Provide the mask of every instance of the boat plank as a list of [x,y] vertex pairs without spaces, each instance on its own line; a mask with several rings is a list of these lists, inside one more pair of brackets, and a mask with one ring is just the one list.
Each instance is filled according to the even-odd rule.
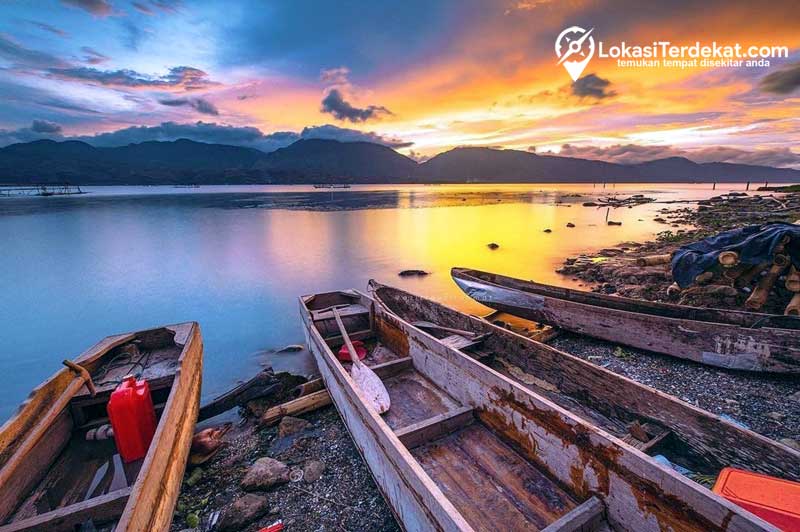
[[469,522],[474,529],[484,531],[509,530],[540,530],[577,505],[570,496],[478,422],[454,433],[415,449],[412,453]]
[[604,522],[604,514],[605,508],[603,504],[597,497],[593,496],[545,528],[542,532],[593,532],[599,528]]
[[121,514],[128,501],[131,489],[125,488],[101,496],[60,508],[56,510],[27,519],[17,521],[5,526],[0,526],[0,532],[31,532],[45,530],[53,532],[71,531],[90,519],[97,524],[111,521]]
[[411,449],[432,440],[440,438],[471,423],[474,418],[474,413],[472,407],[462,407],[399,429],[395,433],[400,440],[407,448]]
[[389,394],[393,407],[384,415],[383,419],[392,429],[397,430],[455,409],[461,406],[446,393],[414,369],[410,368],[383,381]]

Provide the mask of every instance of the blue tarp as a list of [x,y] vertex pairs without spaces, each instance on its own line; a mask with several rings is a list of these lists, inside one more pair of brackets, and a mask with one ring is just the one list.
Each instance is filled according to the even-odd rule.
[[683,246],[676,251],[671,262],[673,278],[681,288],[689,287],[694,281],[695,277],[718,264],[718,255],[723,251],[737,251],[741,264],[755,265],[772,260],[775,248],[787,235],[792,239],[786,246],[784,253],[788,255],[795,266],[800,268],[800,226],[787,223],[769,223],[761,225],[754,225],[723,232],[711,237]]

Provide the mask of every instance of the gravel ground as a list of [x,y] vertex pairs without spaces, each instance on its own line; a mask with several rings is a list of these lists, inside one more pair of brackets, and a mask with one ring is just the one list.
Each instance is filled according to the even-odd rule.
[[172,528],[173,532],[190,528],[187,516],[195,512],[201,520],[201,530],[215,510],[224,510],[235,499],[244,494],[239,485],[248,468],[256,459],[267,456],[281,460],[291,468],[300,467],[309,460],[322,460],[327,466],[320,479],[312,483],[302,481],[283,484],[258,494],[267,496],[269,503],[269,512],[243,529],[243,532],[255,532],[281,519],[288,531],[364,531],[368,530],[395,531],[401,530],[377,488],[366,465],[360,457],[334,407],[330,406],[300,417],[312,423],[307,437],[301,438],[284,450],[272,447],[277,438],[278,427],[260,429],[250,424],[229,435],[229,444],[207,465],[201,467],[202,473],[193,485],[186,484],[195,472],[187,471]]
[[573,354],[609,370],[677,397],[696,406],[714,413],[727,416],[759,433],[776,440],[788,439],[800,443],[800,380],[795,376],[758,374],[720,369],[662,355],[641,351],[568,333],[564,333],[548,343],[554,347]]

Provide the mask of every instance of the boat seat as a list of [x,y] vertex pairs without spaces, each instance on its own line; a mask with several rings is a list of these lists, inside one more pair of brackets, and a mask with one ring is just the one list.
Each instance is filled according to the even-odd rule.
[[311,311],[312,318],[316,322],[322,320],[334,319],[333,310],[337,308],[340,317],[344,318],[354,316],[369,314],[369,309],[363,305],[359,304],[347,304],[345,305],[336,305],[323,309]]

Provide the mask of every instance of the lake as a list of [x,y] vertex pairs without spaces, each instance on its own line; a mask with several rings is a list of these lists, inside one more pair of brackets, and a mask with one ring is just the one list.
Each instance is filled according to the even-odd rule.
[[[609,217],[623,226],[606,226],[606,209],[582,207],[581,203],[599,196],[642,194],[662,200],[702,199],[731,190],[743,190],[744,185],[639,185],[528,185],[362,186],[330,191],[301,186],[203,187],[88,187],[88,195],[61,197],[0,198],[0,419],[8,418],[33,387],[59,369],[63,358],[73,358],[106,335],[191,320],[200,322],[205,344],[203,398],[215,396],[269,363],[276,369],[312,373],[315,366],[307,354],[275,354],[280,347],[304,341],[297,310],[298,295],[342,288],[364,288],[370,278],[439,300],[474,314],[486,311],[462,294],[448,276],[451,266],[467,266],[555,284],[576,284],[554,272],[566,257],[631,240],[643,240],[671,227],[651,221],[663,203],[611,210]],[[397,272],[412,268],[432,272],[425,278],[400,278]],[[496,251],[487,248],[491,241],[501,245]]]

